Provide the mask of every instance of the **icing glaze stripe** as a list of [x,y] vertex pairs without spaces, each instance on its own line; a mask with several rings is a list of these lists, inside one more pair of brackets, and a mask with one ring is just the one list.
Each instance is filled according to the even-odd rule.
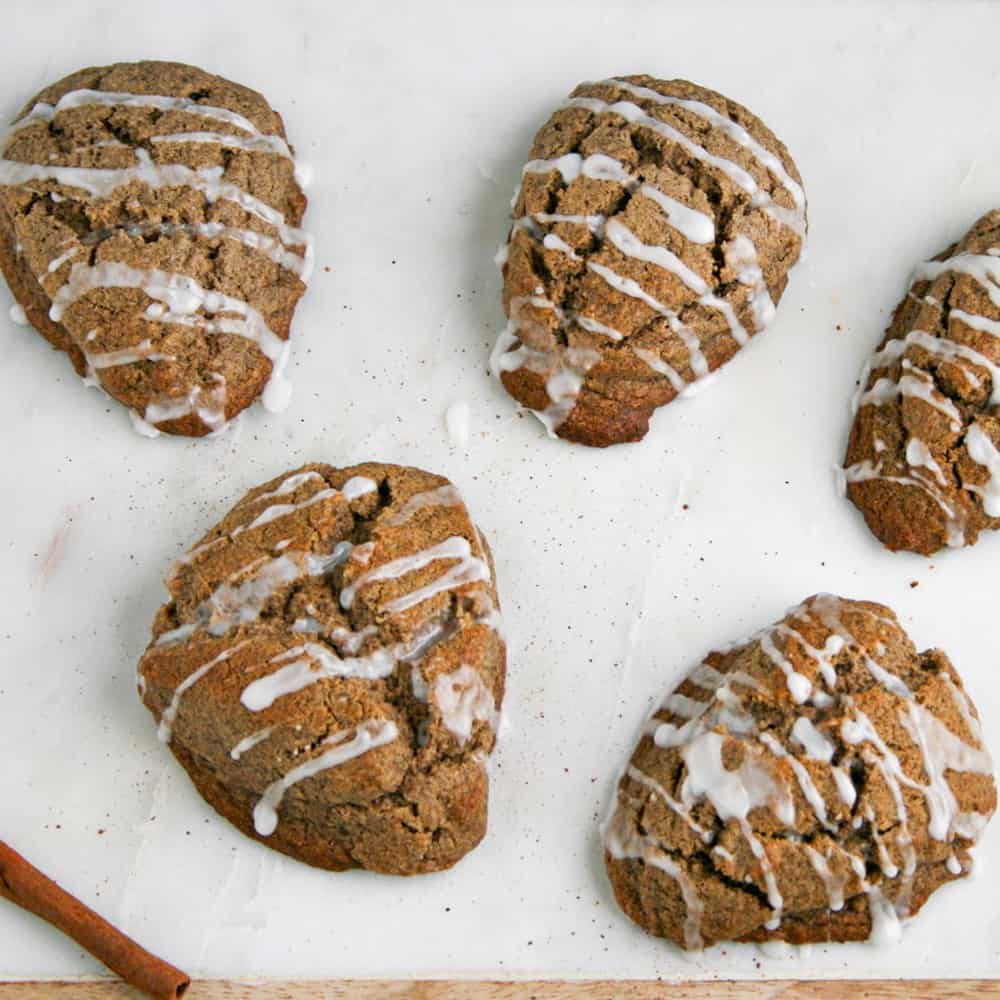
[[270,836],[277,827],[278,821],[277,811],[287,791],[295,785],[309,778],[336,767],[394,741],[398,736],[397,726],[391,720],[366,720],[353,730],[353,737],[350,730],[334,733],[325,740],[323,745],[331,748],[320,755],[293,768],[286,774],[269,785],[253,810],[254,830],[261,836]]
[[15,121],[11,131],[15,132],[38,122],[50,122],[61,111],[87,106],[125,107],[130,108],[148,108],[163,112],[178,111],[219,121],[255,135],[262,135],[259,129],[247,118],[227,108],[201,104],[188,98],[83,89],[66,92],[55,104],[39,102],[23,117]]
[[173,728],[184,694],[215,667],[228,659],[248,644],[250,640],[244,640],[224,650],[215,657],[199,667],[188,676],[175,690],[169,704],[161,716],[158,728],[158,736],[161,742],[167,743],[171,741]]

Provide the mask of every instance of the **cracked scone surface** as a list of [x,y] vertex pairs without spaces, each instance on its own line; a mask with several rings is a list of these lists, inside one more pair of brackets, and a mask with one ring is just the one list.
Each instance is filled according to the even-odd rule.
[[140,694],[159,724],[159,732],[209,803],[247,835],[310,864],[336,870],[358,867],[402,875],[447,869],[478,844],[487,829],[487,767],[504,692],[505,658],[491,556],[454,486],[442,477],[411,468],[366,463],[346,470],[311,464],[251,491],[177,563],[168,580],[171,600],[160,609],[139,668]]
[[647,930],[692,950],[724,940],[810,942],[858,940],[892,934],[903,917],[915,914],[934,890],[969,871],[971,849],[996,807],[996,789],[992,764],[982,741],[977,714],[947,656],[938,649],[918,654],[890,608],[818,594],[791,611],[782,621],[726,652],[713,652],[674,689],[650,719],[618,786],[615,808],[605,832],[606,864],[617,900],[626,914]]
[[[298,228],[305,206],[281,119],[259,93],[194,67],[169,62],[143,62],[80,70],[34,96],[3,137],[0,164],[0,268],[32,325],[56,347],[67,352],[78,374],[90,378],[150,426],[169,433],[198,436],[217,429],[256,399],[283,364],[294,309],[304,290],[312,258],[307,237]],[[276,382],[269,400],[279,407],[284,390]]]
[[982,530],[1000,528],[1000,422],[996,413],[1000,394],[1000,210],[985,214],[960,241],[917,268],[879,347],[865,369],[854,403],[855,416],[844,461],[847,497],[859,508],[872,532],[887,548],[931,555],[942,548],[974,544]]
[[510,395],[540,416],[551,434],[598,447],[643,438],[652,412],[722,365],[769,323],[786,286],[789,270],[800,257],[806,229],[806,204],[800,176],[786,148],[756,116],[726,97],[686,81],[631,76],[578,86],[536,135],[512,207],[514,222],[502,257],[504,306],[509,322],[494,351],[493,366]]

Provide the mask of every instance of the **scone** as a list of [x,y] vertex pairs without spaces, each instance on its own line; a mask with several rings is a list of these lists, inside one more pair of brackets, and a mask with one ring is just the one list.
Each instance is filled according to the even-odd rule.
[[537,133],[512,204],[514,222],[502,254],[504,306],[509,322],[494,351],[493,368],[511,395],[541,418],[550,434],[596,447],[637,440],[646,435],[650,414],[717,369],[769,323],[786,286],[789,270],[800,257],[806,230],[806,201],[798,171],[786,148],[756,116],[724,96],[683,80],[661,81],[646,75],[580,84]]
[[605,832],[606,864],[617,900],[626,914],[647,930],[692,950],[725,940],[804,943],[854,940],[893,935],[901,918],[915,914],[936,888],[969,872],[971,849],[997,806],[992,762],[981,738],[977,714],[947,656],[940,649],[918,654],[890,608],[819,594],[790,611],[782,621],[725,652],[713,652],[683,680],[652,715],[619,783],[614,811]]
[[488,769],[504,689],[505,657],[491,556],[456,490],[446,479],[412,468],[366,463],[345,469],[310,464],[249,492],[176,566],[167,583],[172,599],[160,609],[138,672],[141,697],[158,722],[160,733],[206,800],[244,833],[304,862],[332,870],[360,867],[399,875],[449,868],[479,843],[487,828]]
[[981,530],[1000,528],[1000,422],[996,413],[1000,391],[1000,210],[984,215],[959,242],[917,268],[878,349],[865,367],[854,402],[854,419],[844,464],[847,497],[860,509],[871,531],[890,550],[904,549],[930,555],[946,546],[959,547],[975,543]]
[[263,393],[267,408],[281,409],[288,399],[288,386],[282,379],[293,312],[304,291],[312,260],[309,239],[298,227],[306,204],[280,116],[255,91],[190,66],[166,62],[142,62],[81,70],[42,91],[27,104],[0,144],[0,267],[31,324],[56,347],[67,352],[77,372],[128,407],[141,432],[199,435],[218,430]]

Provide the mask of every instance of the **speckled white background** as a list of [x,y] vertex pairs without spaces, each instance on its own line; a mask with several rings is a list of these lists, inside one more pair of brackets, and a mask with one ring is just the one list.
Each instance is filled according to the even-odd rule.
[[[4,5],[2,113],[8,118],[40,87],[81,66],[154,56],[192,62],[261,89],[283,115],[292,141],[315,172],[306,224],[317,236],[318,271],[294,321],[293,407],[277,418],[255,409],[220,441],[146,440],[134,435],[124,411],[78,383],[66,359],[0,313],[0,551],[0,834],[133,935],[199,976],[425,976],[430,975],[612,977],[990,976],[1000,974],[1000,821],[978,851],[986,877],[939,892],[895,948],[833,947],[778,960],[748,947],[722,947],[693,959],[641,933],[616,911],[602,871],[596,829],[618,767],[652,701],[713,645],[751,632],[815,590],[877,599],[895,606],[919,646],[942,645],[963,672],[1000,759],[1000,658],[996,574],[1000,537],[932,560],[883,552],[833,487],[855,378],[916,260],[938,251],[999,200],[1000,120],[994,113],[1000,7],[960,3],[691,7],[652,2],[346,4],[261,2],[81,3],[24,0]],[[508,724],[495,764],[490,831],[485,843],[451,872],[405,881],[359,873],[325,875],[244,839],[206,807],[161,745],[131,681],[170,562],[251,486],[308,459],[344,464],[365,458],[418,464],[453,477],[492,540],[510,633]],[[710,391],[659,412],[644,443],[599,453],[547,440],[486,375],[487,352],[502,319],[492,254],[504,234],[509,195],[534,130],[578,80],[636,71],[695,79],[748,104],[787,142],[806,180],[812,240],[771,329],[725,370]],[[0,906],[0,978],[97,975],[101,967],[40,923]],[[472,406],[469,448],[454,448],[443,427],[446,406],[461,399]]]

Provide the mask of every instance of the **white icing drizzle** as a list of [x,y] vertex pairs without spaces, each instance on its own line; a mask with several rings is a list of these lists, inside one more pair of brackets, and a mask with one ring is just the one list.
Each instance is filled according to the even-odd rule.
[[287,791],[297,783],[343,764],[372,750],[392,742],[398,737],[398,729],[394,722],[387,720],[367,720],[355,728],[351,737],[351,730],[337,732],[328,737],[323,745],[331,747],[321,754],[293,768],[286,774],[268,786],[253,812],[254,830],[261,836],[270,836],[277,827],[278,819],[277,811]]
[[468,447],[470,435],[470,419],[471,411],[469,403],[461,400],[452,403],[447,408],[445,414],[445,425],[450,440],[454,446],[464,449]]
[[300,510],[306,509],[332,497],[337,496],[340,491],[330,488],[326,488],[318,491],[305,500],[298,503],[284,503],[271,505],[259,514],[255,519],[245,526],[244,530],[253,530],[281,517],[287,516]]
[[632,347],[632,353],[654,371],[667,377],[671,385],[678,394],[682,394],[689,385],[678,372],[666,362],[654,351],[639,347]]
[[[524,315],[524,307],[528,306],[553,312],[562,330],[578,321],[577,314],[564,312],[549,300],[539,295],[524,298],[513,299],[510,306],[511,318],[498,338],[490,359],[491,371],[498,379],[503,371],[514,371],[523,367],[545,376],[547,393],[552,403],[543,410],[530,410],[543,425],[550,436],[555,436],[557,430],[574,408],[587,371],[601,359],[599,352],[587,348],[554,346],[547,350],[538,350],[521,343],[520,330],[523,325],[538,326]],[[601,332],[616,332],[604,327]]]
[[987,293],[993,304],[1000,308],[1000,258],[989,254],[982,255],[966,253],[960,253],[941,261],[933,261],[923,262],[915,268],[911,280],[911,285],[920,281],[932,281],[940,275],[950,272],[955,272],[967,275],[976,280]]
[[958,548],[965,545],[965,519],[940,492],[933,481],[921,475],[911,476],[896,476],[886,474],[881,465],[867,459],[851,465],[842,470],[843,483],[856,483],[877,480],[915,488],[929,495],[946,517],[946,542],[949,547]]
[[185,396],[162,396],[148,403],[140,422],[145,424],[152,433],[148,436],[154,436],[159,433],[153,425],[160,422],[177,419],[193,413],[213,432],[219,432],[224,428],[226,421],[225,411],[226,389],[224,377],[214,373],[216,384],[211,390],[201,386],[193,386]]
[[810,719],[804,716],[799,716],[793,725],[791,732],[791,739],[802,747],[808,758],[828,763],[832,760],[834,749],[832,742],[818,730]]
[[812,866],[822,881],[829,900],[830,909],[835,912],[840,911],[845,904],[844,891],[848,877],[837,875],[831,868],[827,858],[815,848],[808,844],[803,845]]
[[660,315],[666,318],[672,329],[683,341],[689,353],[689,364],[696,377],[702,377],[708,374],[709,370],[708,362],[701,350],[700,341],[696,334],[682,323],[676,313],[665,306],[648,293],[633,279],[622,277],[606,266],[593,261],[588,261],[588,269],[602,278],[612,287],[624,294],[642,301]]
[[158,727],[158,736],[161,742],[166,743],[171,742],[173,729],[183,696],[188,690],[215,667],[229,658],[248,644],[249,640],[245,640],[225,649],[215,657],[199,667],[188,676],[174,691],[171,701],[161,716]]
[[952,308],[949,315],[949,321],[958,320],[971,328],[1000,339],[1000,321],[970,313],[956,308]]
[[606,228],[606,237],[624,255],[653,264],[673,274],[698,296],[698,302],[722,313],[728,324],[732,337],[741,346],[747,342],[749,336],[729,303],[712,294],[707,283],[665,247],[643,243],[623,222],[616,218],[608,221]]
[[718,732],[706,731],[700,733],[682,747],[681,754],[687,772],[680,790],[681,801],[689,808],[700,800],[707,799],[722,822],[735,818],[751,851],[761,867],[768,900],[774,914],[764,925],[772,930],[780,925],[783,903],[773,868],[764,847],[753,831],[748,819],[751,810],[761,807],[772,808],[780,820],[788,825],[794,824],[794,805],[788,789],[776,781],[772,769],[762,762],[759,755],[747,748],[740,766],[733,770],[727,769],[722,762],[722,747],[726,738]]
[[835,826],[828,821],[825,801],[815,785],[809,772],[801,762],[794,756],[788,753],[778,740],[772,734],[764,732],[760,734],[760,741],[777,757],[786,761],[794,773],[802,794],[821,824],[829,830],[836,830]]
[[[137,269],[120,262],[103,262],[93,266],[74,264],[69,278],[52,299],[49,316],[58,323],[67,309],[88,292],[102,288],[138,288],[161,307],[152,306],[146,310],[147,317],[162,323],[179,323],[185,325],[202,325],[211,332],[235,333],[255,342],[267,358],[274,360],[280,353],[284,342],[270,330],[258,311],[244,301],[213,290],[207,290],[188,276],[153,269],[149,270]],[[200,308],[211,314],[234,313],[241,319],[219,321],[218,325],[191,322]]]
[[557,251],[564,254],[573,260],[581,260],[571,246],[554,233],[547,233],[542,240],[543,246],[547,249]]
[[787,686],[794,703],[801,704],[806,702],[812,692],[812,683],[806,676],[795,670],[790,661],[778,650],[773,641],[771,631],[765,631],[759,635],[760,646],[769,658],[781,671],[785,676]]
[[173,361],[177,358],[173,355],[157,352],[154,348],[149,338],[143,340],[133,347],[119,350],[94,354],[84,352],[88,367],[93,371],[124,365],[133,364],[142,361]]
[[[305,561],[300,553],[286,554],[269,560],[265,558],[263,565],[258,561],[250,576],[237,586],[227,583],[220,584],[198,608],[197,621],[205,626],[210,634],[218,636],[224,634],[232,628],[255,621],[266,604],[277,591],[305,574]],[[242,575],[249,567],[245,567],[234,576]]]
[[[577,97],[564,101],[563,108],[583,108],[594,114],[617,114],[630,123],[639,124],[673,141],[696,159],[718,169],[751,197],[751,204],[761,209],[779,223],[786,226],[802,238],[805,232],[804,203],[791,210],[776,204],[747,171],[729,159],[709,153],[698,143],[674,127],[646,112],[636,104],[626,101],[611,103],[595,98]],[[740,128],[733,122],[713,111],[721,122]],[[615,80],[614,85],[629,89],[633,86]],[[793,192],[793,200],[798,200]]]
[[973,423],[968,429],[965,438],[965,447],[972,460],[985,468],[989,477],[985,485],[968,482],[963,483],[964,488],[976,493],[982,497],[984,512],[990,517],[1000,517],[1000,452],[979,423]]
[[155,645],[170,645],[184,641],[192,635],[199,627],[198,623],[188,623],[162,633],[156,641]]
[[248,736],[242,739],[230,750],[229,755],[233,761],[237,761],[248,751],[269,738],[273,733],[277,727],[275,726],[268,726],[256,731]]
[[16,302],[9,307],[8,313],[10,320],[16,325],[25,327],[31,325],[24,309],[19,303]]
[[[300,254],[287,250],[279,239],[251,229],[228,226],[218,222],[188,223],[161,222],[157,223],[129,223],[120,228],[132,236],[159,234],[170,236],[184,235],[211,239],[220,238],[230,239],[264,255],[269,259],[295,274],[305,283],[310,277],[314,260],[311,244],[307,245],[305,254]],[[110,236],[117,230],[110,228],[96,231],[83,239],[84,245],[95,245]]]
[[614,328],[601,322],[580,314],[574,314],[572,318],[580,327],[589,332],[596,333],[606,336],[610,339],[616,341],[623,339],[623,334]]
[[419,663],[414,663],[411,668],[411,688],[414,698],[420,702],[426,704],[429,700],[429,685],[424,677]]
[[[349,557],[353,546],[349,541],[340,541],[328,555],[317,555],[305,552],[284,550],[280,556],[273,558],[262,557],[231,575],[231,581],[250,573],[238,584],[227,582],[221,584],[196,608],[194,628],[204,627],[213,635],[223,635],[230,629],[256,621],[264,607],[279,590],[304,576],[325,576]],[[238,529],[230,535],[203,544],[178,563],[178,568],[191,562],[193,554],[239,533],[243,529]],[[186,638],[187,634],[181,633],[180,638]]]
[[281,137],[274,135],[265,135],[243,136],[227,133],[204,131],[194,131],[163,134],[150,137],[150,141],[157,143],[192,143],[213,144],[253,152],[261,152],[279,155],[288,159],[292,158],[288,146]]
[[80,246],[75,246],[67,250],[50,261],[47,267],[47,273],[51,274],[56,272],[66,263],[79,252]]
[[[992,381],[991,406],[1000,403],[1000,367],[985,355],[966,344],[944,337],[936,337],[922,330],[916,329],[911,331],[904,337],[890,340],[883,348],[874,354],[864,369],[861,386],[863,390],[870,372],[887,367],[902,357],[910,345],[919,347],[933,355],[955,364],[964,361],[984,369],[990,374]],[[974,386],[979,384],[979,378],[963,366],[963,374]],[[854,410],[865,404],[866,393],[862,391],[855,399]],[[904,358],[903,366],[912,368]],[[934,401],[930,405],[939,405]],[[955,310],[953,316],[960,311]]]
[[655,202],[662,210],[671,226],[690,242],[702,245],[712,243],[715,237],[715,224],[710,216],[670,197],[651,185],[645,184],[639,188],[639,194]]
[[351,502],[378,489],[377,483],[369,477],[361,476],[355,476],[348,479],[339,490],[348,502]]
[[412,519],[417,513],[423,510],[440,506],[459,506],[463,503],[461,496],[456,487],[450,483],[433,489],[417,493],[408,498],[400,509],[382,522],[387,526],[397,526],[405,523]]
[[926,444],[918,438],[911,437],[907,444],[905,456],[908,465],[915,469],[927,468],[942,487],[947,487],[948,482],[939,464],[934,458],[932,453]]
[[[690,811],[685,805],[670,795],[662,784],[643,772],[638,768],[631,764],[626,767],[625,774],[631,779],[643,785],[661,799],[676,814],[682,818],[699,838],[706,843],[711,843],[713,834],[701,825],[691,816]],[[716,848],[721,851],[725,849]]]
[[464,746],[470,737],[475,722],[485,722],[495,731],[498,718],[492,693],[485,685],[479,671],[466,664],[461,664],[454,672],[439,674],[434,678],[433,699],[445,726],[454,737],[460,746]]
[[805,206],[805,194],[800,184],[791,177],[778,157],[764,147],[736,122],[707,103],[665,95],[649,88],[641,87],[616,77],[606,82],[643,99],[651,100],[658,104],[679,106],[700,116],[745,149],[774,176],[790,195],[797,209],[802,212]]
[[596,180],[608,181],[620,184],[629,190],[633,190],[638,186],[638,182],[622,163],[605,154],[593,154],[584,158],[580,153],[571,153],[548,160],[533,160],[526,163],[522,170],[522,175],[526,173],[546,173],[558,170],[564,183],[568,185],[581,176]]
[[430,583],[400,596],[386,603],[383,609],[390,614],[398,613],[416,605],[436,594],[465,584],[489,580],[489,571],[484,561],[473,555],[468,540],[460,536],[451,536],[443,541],[416,553],[404,556],[378,566],[364,573],[351,583],[343,587],[340,594],[341,607],[347,611],[352,607],[357,591],[375,581],[395,579],[423,568],[438,560],[458,560],[455,564]]
[[[951,429],[957,433],[962,427],[961,413],[952,401],[937,390],[932,377],[905,372],[896,380],[885,377],[879,379],[860,396],[858,408],[870,405],[880,406],[900,396],[919,399],[948,418]],[[912,373],[920,370],[910,366]],[[903,361],[903,368],[907,368],[907,362]]]
[[387,677],[395,670],[398,648],[379,648],[367,656],[342,658],[327,646],[317,643],[307,642],[287,650],[270,659],[270,663],[284,665],[271,673],[250,683],[241,693],[240,700],[244,707],[253,712],[264,711],[280,698],[300,691],[324,679],[333,678],[355,678],[372,681]]
[[628,825],[622,812],[618,811],[613,816],[605,832],[605,845],[610,855],[617,860],[637,859],[664,872],[676,881],[686,908],[684,927],[685,946],[689,949],[698,949],[704,946],[700,928],[704,911],[704,904],[693,881],[684,869],[671,858],[654,838],[648,835],[643,836]]
[[307,482],[315,481],[326,483],[321,474],[313,470],[296,473],[285,478],[275,489],[252,497],[244,498],[238,506],[250,503],[256,503],[264,500],[286,495],[294,492]]
[[[84,89],[77,89],[66,93],[54,104],[43,102],[36,103],[28,113],[15,122],[3,141],[7,142],[14,133],[39,122],[50,123],[57,113],[67,110],[87,106],[147,108],[162,112],[182,112],[221,122],[256,136],[262,135],[259,129],[247,118],[229,109],[200,103],[189,98]],[[281,141],[279,136],[274,135],[267,138]],[[286,145],[285,153],[290,156]]]
[[987,750],[974,748],[959,738],[936,717],[914,699],[907,702],[907,715],[900,714],[900,721],[921,751],[924,770],[929,782],[923,787],[930,819],[927,830],[935,840],[948,840],[954,833],[954,821],[959,812],[957,802],[946,777],[947,771],[992,775],[993,770],[991,758]]
[[233,202],[246,212],[272,225],[285,245],[309,247],[310,239],[304,231],[285,223],[282,213],[234,184],[222,180],[223,167],[193,169],[180,164],[154,164],[146,151],[140,148],[135,150],[137,166],[123,168],[89,168],[32,164],[0,159],[0,185],[9,186],[23,185],[35,181],[54,181],[61,185],[82,189],[92,198],[102,198],[133,182],[139,182],[153,189],[168,187],[189,187],[203,193],[209,203],[221,200]]
[[392,675],[398,663],[417,664],[437,645],[450,639],[460,629],[454,622],[432,621],[409,640],[377,649],[365,656],[355,656],[368,636],[377,634],[377,626],[368,626],[356,632],[343,628],[333,629],[329,636],[337,647],[337,653],[320,643],[307,642],[278,654],[268,662],[284,666],[250,683],[241,694],[241,702],[249,711],[258,712],[267,709],[280,698],[297,692],[328,678],[352,678],[373,681]]
[[734,269],[738,281],[751,289],[750,303],[756,332],[760,332],[773,320],[776,310],[760,266],[756,247],[746,235],[740,234],[733,238],[724,248],[724,257],[726,264]]

